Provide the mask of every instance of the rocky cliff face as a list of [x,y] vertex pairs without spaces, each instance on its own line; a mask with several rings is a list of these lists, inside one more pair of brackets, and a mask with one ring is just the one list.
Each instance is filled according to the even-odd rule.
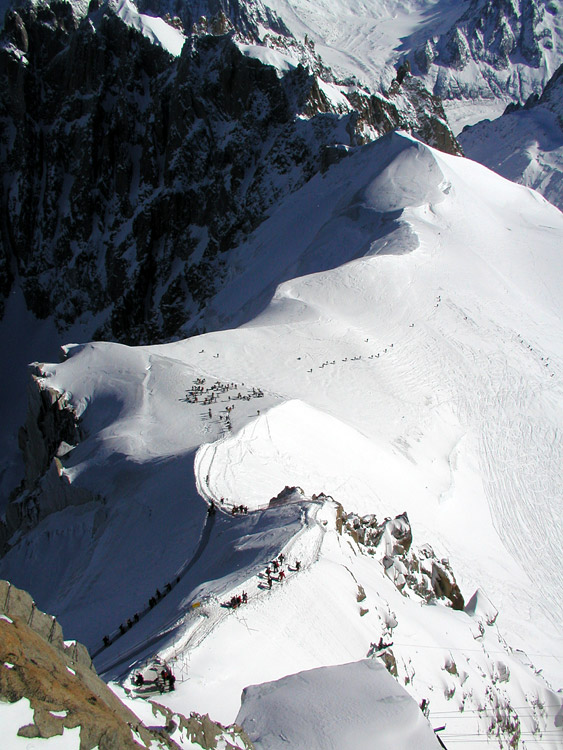
[[[554,74],[548,82],[541,96],[537,101],[537,105],[544,107],[553,113],[557,118],[562,131],[563,131],[563,65],[560,65]],[[529,107],[535,106],[536,102],[532,99],[529,103]]]
[[33,366],[28,391],[28,410],[26,420],[19,432],[19,446],[23,454],[25,469],[25,475],[19,487],[14,489],[4,515],[0,520],[0,556],[9,548],[11,539],[16,532],[24,532],[34,527],[44,518],[54,512],[70,505],[80,505],[93,501],[103,504],[103,499],[71,484],[61,470],[62,466],[59,459],[71,452],[82,439],[82,432],[79,417],[64,395],[48,386],[40,377],[41,373],[38,367]]
[[415,72],[426,76],[433,86],[434,93],[446,99],[487,99],[504,98],[524,102],[531,93],[539,93],[549,77],[554,61],[560,60],[562,50],[560,4],[546,0],[472,0],[467,9],[445,34],[430,38],[409,55]]
[[275,33],[289,37],[290,33],[282,19],[261,0],[255,0],[251,3],[240,0],[193,0],[189,2],[178,2],[174,0],[142,0],[137,4],[140,10],[164,17],[167,13],[180,19],[185,29],[200,28],[204,26],[214,33],[224,33],[229,27],[238,29],[247,36],[256,40],[260,37],[260,31],[264,28],[269,29]]
[[5,581],[0,581],[0,723],[3,727],[2,741],[11,746],[16,740],[9,730],[14,723],[7,718],[10,705],[18,704],[18,716],[28,713],[29,722],[17,727],[17,737],[44,740],[66,734],[70,730],[78,729],[81,750],[137,750],[142,747],[164,750],[177,750],[191,742],[206,749],[219,746],[236,750],[252,750],[252,744],[242,729],[235,726],[226,728],[194,713],[187,718],[151,701],[153,717],[150,727],[143,723],[134,712],[125,706],[97,675],[86,648],[75,641],[65,642],[60,625],[54,617],[38,610],[30,595]]
[[[406,74],[385,97],[350,88],[332,98],[317,74],[324,69],[310,45],[300,45],[315,68],[298,65],[283,72],[243,54],[237,45],[251,21],[242,21],[242,9],[232,2],[213,19],[199,19],[177,59],[124,22],[110,7],[93,2],[82,19],[66,1],[17,8],[7,15],[0,50],[0,160],[4,177],[0,187],[0,293],[4,298],[17,276],[29,307],[40,319],[51,315],[62,330],[76,322],[84,323],[94,336],[132,343],[152,342],[194,332],[189,321],[221,286],[229,251],[263,219],[270,207],[350,148],[400,126],[438,147],[455,152],[459,148],[447,125],[440,102]],[[276,45],[297,44],[280,34]]]

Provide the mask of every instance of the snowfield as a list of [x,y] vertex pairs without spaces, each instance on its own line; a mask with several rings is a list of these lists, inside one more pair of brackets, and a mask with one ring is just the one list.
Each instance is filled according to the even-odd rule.
[[[509,182],[470,160],[444,155],[403,134],[392,134],[359,150],[288,198],[233,256],[230,285],[214,301],[217,331],[167,345],[133,348],[104,342],[68,346],[62,364],[41,363],[39,384],[62,393],[81,417],[85,439],[58,462],[58,479],[80,503],[51,514],[19,539],[0,563],[0,575],[31,591],[42,609],[57,614],[68,636],[85,642],[95,654],[98,671],[131,687],[129,676],[156,654],[174,667],[178,689],[158,698],[177,712],[195,710],[229,724],[240,711],[254,717],[269,688],[252,688],[240,709],[242,688],[274,682],[277,690],[292,691],[300,672],[354,662],[354,689],[369,692],[374,668],[362,659],[384,660],[416,702],[426,701],[432,726],[447,723],[444,739],[494,747],[517,738],[532,747],[561,748],[562,633],[563,361],[563,214],[533,191]],[[412,528],[415,567],[448,559],[468,607],[455,612],[444,598],[426,604],[392,541],[370,552],[342,523],[343,513],[390,518],[406,512]],[[286,579],[269,587],[265,568],[282,552]],[[282,711],[261,732],[285,733],[287,714]],[[120,635],[117,627],[136,613],[140,620]],[[301,733],[288,747],[313,747]],[[245,590],[249,604],[226,606]],[[269,505],[286,485],[299,488]],[[358,738],[365,729],[365,711],[358,714]],[[318,679],[309,673],[307,702]],[[315,702],[323,717],[333,709]],[[104,634],[113,642],[102,649]]]

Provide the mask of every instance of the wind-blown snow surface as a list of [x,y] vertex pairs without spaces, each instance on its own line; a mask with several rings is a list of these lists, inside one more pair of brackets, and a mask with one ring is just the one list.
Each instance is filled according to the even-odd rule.
[[243,727],[258,750],[279,750],[283,748],[298,750],[339,750],[343,748],[378,750],[410,750],[413,746],[420,750],[436,750],[439,746],[430,727],[416,704],[388,673],[383,666],[372,660],[365,661],[303,672],[266,685],[247,687],[243,693],[242,704],[236,723]]
[[[529,666],[540,667],[555,689],[561,688],[562,395],[563,337],[561,304],[563,215],[536,193],[507,181],[473,162],[439,153],[405,135],[393,134],[354,153],[284,202],[233,259],[231,286],[215,301],[218,326],[249,321],[246,325],[167,345],[134,349],[104,342],[69,348],[66,362],[42,366],[46,385],[64,391],[82,417],[86,439],[63,460],[63,480],[92,491],[92,502],[51,515],[21,539],[1,562],[0,575],[31,591],[41,608],[58,614],[66,632],[97,650],[103,635],[145,608],[156,587],[180,577],[178,584],[129,631],[96,657],[98,669],[113,678],[156,651],[174,663],[181,681],[176,692],[162,697],[176,710],[209,712],[223,722],[235,720],[242,688],[312,668],[362,659],[383,633],[392,636],[400,679],[418,700],[429,699],[432,721],[449,717],[453,736],[485,730],[497,705],[510,725],[509,703],[520,710],[522,738],[543,738],[543,747],[557,747],[562,737],[553,720],[562,702]],[[264,509],[285,485],[299,485],[307,497],[324,490],[350,511],[384,517],[408,511],[416,544],[431,543],[439,557],[448,557],[467,601],[479,586],[500,613],[494,625],[474,611],[457,612],[400,595],[377,558],[360,554],[351,537],[336,533],[334,505],[303,501]],[[303,569],[269,592],[259,574],[281,549]],[[248,505],[248,516],[205,516],[204,500]],[[184,395],[204,377],[203,389],[220,380],[219,401],[207,406]],[[245,587],[251,603],[234,612],[219,605]],[[360,584],[367,598],[357,603]]]

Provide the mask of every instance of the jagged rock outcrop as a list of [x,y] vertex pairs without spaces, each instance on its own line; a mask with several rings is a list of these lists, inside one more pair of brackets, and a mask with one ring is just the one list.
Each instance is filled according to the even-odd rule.
[[79,418],[66,396],[45,383],[39,365],[31,365],[30,381],[28,388],[28,409],[25,423],[20,429],[18,442],[24,458],[25,476],[20,486],[14,490],[0,521],[0,557],[9,547],[12,536],[18,531],[24,532],[34,527],[47,516],[70,505],[80,505],[93,501],[103,505],[103,498],[95,496],[86,489],[72,485],[62,470],[60,458],[71,452],[83,437]]
[[[226,27],[205,24],[188,38],[178,59],[125,23],[108,4],[93,2],[84,18],[69,3],[55,2],[19,7],[8,14],[0,45],[0,161],[4,178],[0,190],[0,294],[6,296],[17,273],[28,306],[38,318],[52,316],[61,330],[77,321],[91,328],[92,336],[132,343],[152,342],[196,332],[189,322],[221,286],[229,250],[258,225],[272,205],[354,146],[401,126],[442,149],[458,150],[439,102],[408,75],[387,97],[361,91],[332,102],[315,74],[329,75],[309,42],[300,46],[303,57],[314,69],[299,64],[283,73],[241,52],[234,40],[238,4],[224,5]],[[291,43],[286,36],[271,34],[269,44],[282,47]],[[207,33],[227,30],[220,37]]]
[[542,0],[473,0],[447,32],[430,38],[411,53],[410,58],[415,72],[433,81],[434,93],[445,99],[481,99],[510,98],[523,103],[532,92],[539,93],[546,79],[546,74],[557,55],[556,48],[560,43],[558,26],[555,22],[558,12],[556,4]]
[[[55,618],[38,610],[30,595],[5,581],[0,582],[0,700],[10,703],[27,700],[33,713],[33,721],[19,728],[18,736],[29,738],[48,738],[63,734],[66,729],[80,728],[80,750],[124,750],[142,747],[175,750],[181,746],[173,738],[176,733],[208,750],[220,746],[234,750],[252,750],[253,745],[240,727],[224,727],[205,716],[193,714],[188,718],[173,712],[158,704],[153,704],[154,724],[147,726],[125,706],[97,675],[86,648],[75,641],[65,642],[61,628]],[[2,739],[9,743],[14,738],[4,735]]]
[[251,750],[254,746],[243,728],[236,724],[226,727],[211,720],[207,714],[203,715],[193,712],[188,717],[172,711],[168,708],[152,700],[153,713],[160,721],[164,721],[168,732],[173,735],[178,734],[199,745],[206,750],[213,750],[222,746],[227,750]]
[[277,494],[278,495],[270,499],[269,503],[269,507],[274,507],[293,502],[299,502],[303,500],[304,494],[302,488],[295,486],[287,486]]
[[41,380],[42,373],[37,365],[32,365],[31,378],[28,389],[28,410],[25,424],[20,429],[19,446],[23,453],[26,472],[24,483],[26,489],[32,489],[39,478],[46,472],[54,458],[66,455],[82,438],[79,418],[65,395],[51,388]]
[[141,0],[138,4],[140,9],[163,17],[168,12],[178,16],[181,20],[185,29],[190,29],[195,26],[214,33],[224,33],[230,29],[235,28],[251,38],[259,39],[261,27],[270,29],[275,33],[289,36],[290,33],[282,19],[269,7],[260,0],[253,0],[252,4],[239,0],[192,0],[188,3],[175,3],[170,0]]
[[[81,748],[89,750],[97,746],[102,750],[116,750],[139,747],[132,735],[131,726],[147,747],[152,740],[158,740],[158,747],[178,748],[172,740],[166,741],[140,724],[139,720],[123,705],[97,676],[84,647],[65,647],[62,637],[62,630],[54,618],[37,611],[30,596],[6,582],[0,581],[0,612],[5,613],[0,619],[0,662],[11,665],[0,670],[0,697],[11,703],[27,698],[34,713],[33,723],[20,728],[18,735],[31,738],[50,737],[63,733],[64,729],[80,726]],[[55,635],[46,632],[51,622]]]
[[381,555],[381,561],[387,575],[404,595],[414,594],[430,603],[439,600],[445,601],[455,610],[464,610],[464,600],[449,563],[447,559],[438,559],[429,544],[422,545],[416,552],[412,549],[412,529],[406,512],[392,519],[388,518],[379,524],[375,515],[361,516],[341,511],[340,533],[345,532],[351,536],[364,554]]

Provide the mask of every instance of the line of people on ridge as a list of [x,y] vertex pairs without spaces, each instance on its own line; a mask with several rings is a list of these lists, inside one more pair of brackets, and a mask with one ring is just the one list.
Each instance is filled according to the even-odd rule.
[[[113,641],[123,635],[135,625],[140,619],[139,613],[135,613],[132,618],[128,618],[125,624],[121,623],[113,639],[108,635],[103,635],[103,648],[107,648]],[[169,581],[164,588],[164,592],[162,592],[157,588],[154,596],[151,596],[148,601],[148,609],[146,609],[140,614],[142,614],[151,609],[165,596],[172,590],[172,585]],[[180,578],[178,576],[175,583],[179,582]]]

